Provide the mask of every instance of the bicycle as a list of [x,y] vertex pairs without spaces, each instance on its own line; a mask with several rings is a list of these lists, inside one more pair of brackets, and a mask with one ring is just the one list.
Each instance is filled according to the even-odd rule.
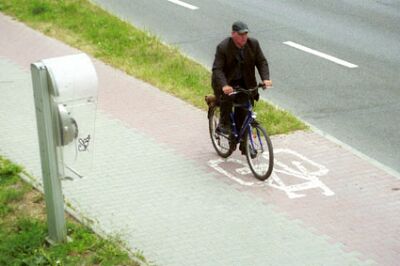
[[242,126],[238,131],[235,121],[235,113],[234,111],[230,113],[231,128],[231,135],[226,135],[215,132],[219,123],[220,111],[215,96],[206,96],[206,101],[209,107],[208,111],[209,131],[212,143],[218,155],[224,158],[229,157],[236,149],[238,143],[242,143],[244,146],[244,152],[251,171],[257,179],[264,181],[271,175],[273,169],[274,159],[273,149],[271,141],[266,131],[256,120],[256,114],[251,103],[253,99],[253,93],[264,85],[260,84],[253,89],[247,90],[237,87],[231,95],[242,93],[248,95],[246,103],[242,104],[233,103],[233,107],[243,108],[248,111]]

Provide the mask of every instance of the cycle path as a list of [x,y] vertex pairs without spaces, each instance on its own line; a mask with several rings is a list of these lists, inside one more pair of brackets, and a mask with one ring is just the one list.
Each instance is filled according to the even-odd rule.
[[[94,230],[104,234],[118,234],[132,250],[142,249],[146,257],[160,265],[396,265],[400,257],[400,227],[399,208],[400,182],[398,177],[379,168],[348,150],[314,132],[301,132],[272,138],[276,157],[274,173],[268,182],[258,182],[250,174],[243,157],[236,152],[229,160],[221,160],[215,153],[209,140],[206,113],[133,77],[93,59],[99,78],[99,98],[96,125],[94,170],[90,176],[62,182],[66,200],[73,208],[69,210],[79,218],[89,221]],[[0,16],[0,153],[20,163],[41,182],[41,174],[29,64],[45,58],[79,53],[79,51],[53,39],[47,37],[5,16]]]

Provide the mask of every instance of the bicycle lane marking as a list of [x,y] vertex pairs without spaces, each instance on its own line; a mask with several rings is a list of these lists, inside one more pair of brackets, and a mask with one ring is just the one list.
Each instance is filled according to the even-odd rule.
[[[250,175],[252,176],[251,170],[249,168],[247,162],[234,158],[210,160],[207,164],[214,169],[242,186],[255,187],[265,187],[267,186],[284,191],[290,199],[305,197],[306,195],[304,191],[312,189],[318,189],[322,190],[322,194],[326,196],[332,196],[336,194],[318,178],[328,175],[326,174],[330,171],[326,167],[311,160],[295,151],[288,149],[276,149],[274,152],[275,156],[282,159],[275,159],[274,169],[270,178],[265,181],[246,181],[243,177]],[[236,165],[235,171],[231,171],[224,166],[225,163],[228,167],[228,164]],[[290,161],[286,163],[281,160]]]

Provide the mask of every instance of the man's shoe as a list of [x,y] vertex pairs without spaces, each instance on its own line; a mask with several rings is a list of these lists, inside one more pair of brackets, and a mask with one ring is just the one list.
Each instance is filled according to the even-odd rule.
[[[244,141],[241,141],[239,146],[239,150],[240,150],[242,155],[246,155],[246,151],[244,143]],[[257,151],[254,150],[250,148],[250,157],[253,159],[257,157]]]
[[242,155],[245,155],[245,148],[244,141],[241,141],[239,145],[239,150],[240,150]]
[[253,160],[254,159],[257,157],[257,151],[252,149],[250,151],[250,156]]

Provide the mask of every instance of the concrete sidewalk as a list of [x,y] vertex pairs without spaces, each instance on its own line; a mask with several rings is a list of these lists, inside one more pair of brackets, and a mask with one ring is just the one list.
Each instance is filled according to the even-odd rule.
[[[78,218],[92,221],[91,226],[98,232],[120,236],[132,250],[142,250],[147,259],[161,265],[397,265],[400,258],[400,180],[337,144],[313,132],[301,132],[272,138],[276,157],[274,172],[268,182],[257,182],[248,171],[245,159],[237,152],[227,160],[219,159],[209,140],[206,113],[145,83],[93,59],[99,78],[99,101],[96,125],[94,170],[92,175],[71,181],[63,181],[64,195]],[[0,13],[0,153],[21,164],[41,182],[40,162],[31,82],[29,64],[45,58],[79,53],[79,51],[40,34]]]

